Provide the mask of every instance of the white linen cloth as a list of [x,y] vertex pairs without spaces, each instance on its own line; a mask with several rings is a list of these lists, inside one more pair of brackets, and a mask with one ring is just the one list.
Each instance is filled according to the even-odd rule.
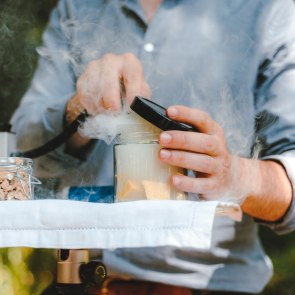
[[30,201],[6,201],[0,202],[0,247],[17,247],[22,246],[44,248],[106,248],[170,246],[185,247],[192,247],[202,249],[209,249],[211,240],[213,223],[215,216],[216,210],[219,203],[214,201],[206,202],[180,201],[142,201],[108,204],[92,203],[64,200],[32,200]]

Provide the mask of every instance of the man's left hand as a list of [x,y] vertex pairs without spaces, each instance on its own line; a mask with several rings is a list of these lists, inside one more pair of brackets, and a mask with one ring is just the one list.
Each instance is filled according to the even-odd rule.
[[174,120],[186,123],[196,128],[200,132],[166,131],[161,133],[159,140],[160,145],[163,147],[160,151],[159,156],[160,160],[170,165],[181,167],[190,170],[194,171],[197,177],[191,177],[183,175],[172,175],[172,181],[173,185],[180,190],[200,194],[205,199],[215,199],[223,196],[235,190],[233,181],[235,174],[239,171],[234,171],[237,166],[238,157],[233,157],[228,150],[223,130],[208,114],[200,110],[181,106],[173,106],[168,108],[167,112],[169,117]]

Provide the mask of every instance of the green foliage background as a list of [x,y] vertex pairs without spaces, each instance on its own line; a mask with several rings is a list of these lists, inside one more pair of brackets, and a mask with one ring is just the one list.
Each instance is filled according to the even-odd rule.
[[[36,65],[37,57],[35,48],[40,44],[42,31],[47,22],[51,8],[56,4],[57,0],[0,0],[0,122],[8,122],[20,99],[28,86]],[[46,286],[50,284],[54,277],[55,263],[55,251],[46,249],[16,248],[0,249],[0,295],[39,295]]]
[[[36,64],[37,56],[35,49],[41,42],[41,35],[48,18],[51,8],[55,5],[57,0],[1,0],[0,5],[0,122],[8,122],[20,99],[28,86]],[[53,280],[55,268],[54,250],[23,248],[10,248],[8,249],[0,249],[0,295],[39,295],[46,286]],[[295,274],[293,271],[295,264],[295,234],[290,234],[285,236],[279,237],[273,234],[270,230],[262,229],[261,234],[262,240],[267,252],[273,260],[275,272],[273,278],[263,294],[266,295],[290,295],[295,294]]]

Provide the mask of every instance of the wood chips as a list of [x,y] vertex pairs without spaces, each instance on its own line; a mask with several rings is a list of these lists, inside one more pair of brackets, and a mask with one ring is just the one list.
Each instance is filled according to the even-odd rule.
[[0,172],[0,201],[3,200],[24,200],[31,199],[32,197],[30,187],[30,181],[28,175],[24,172],[20,171],[22,172],[14,173]]

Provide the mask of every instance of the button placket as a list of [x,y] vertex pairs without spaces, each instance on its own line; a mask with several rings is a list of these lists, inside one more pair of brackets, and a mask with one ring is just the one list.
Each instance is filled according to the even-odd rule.
[[152,53],[154,51],[155,47],[153,43],[149,42],[145,43],[143,47],[144,51],[148,53]]

